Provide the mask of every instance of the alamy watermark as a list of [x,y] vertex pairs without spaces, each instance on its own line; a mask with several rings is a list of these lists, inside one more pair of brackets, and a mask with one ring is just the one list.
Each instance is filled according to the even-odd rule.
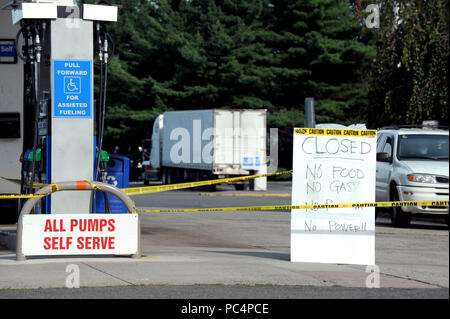
[[[236,160],[240,161],[243,169],[249,169],[258,171],[262,169],[265,164],[267,167],[267,173],[275,173],[278,168],[278,128],[270,128],[268,136],[265,128],[201,128],[201,120],[192,120],[192,130],[189,130],[185,127],[178,127],[171,130],[169,135],[170,143],[169,155],[172,163],[177,164],[210,164],[214,162],[220,164],[227,164],[232,162],[236,165]],[[269,146],[269,154],[267,154],[267,146]]]
[[69,273],[66,277],[65,284],[66,288],[80,288],[80,270],[78,265],[74,264],[70,264],[66,266],[66,271],[64,272]]
[[81,22],[80,15],[80,9],[76,6],[67,6],[65,10],[66,17],[65,22],[66,27],[69,29],[79,29],[81,25],[80,20]]
[[366,267],[366,272],[370,274],[366,277],[366,283],[365,281],[366,287],[367,288],[380,288],[380,271],[379,266],[375,265],[370,265]]
[[370,29],[375,28],[380,28],[380,13],[379,6],[376,4],[370,4],[366,7],[365,12],[370,14],[365,18],[365,23],[366,27]]

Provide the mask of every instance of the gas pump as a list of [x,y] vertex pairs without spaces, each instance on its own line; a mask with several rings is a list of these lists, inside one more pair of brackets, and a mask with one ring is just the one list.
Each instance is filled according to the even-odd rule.
[[[108,23],[117,21],[118,8],[104,1],[91,5],[78,6],[74,0],[54,0],[10,1],[2,6],[0,1],[0,8],[10,11],[10,21],[0,20],[0,24],[10,23],[19,31],[13,36],[18,63],[23,63],[23,89],[19,96],[16,91],[14,99],[24,99],[20,109],[22,128],[22,155],[20,155],[20,194],[31,194],[44,184],[80,180],[101,180],[105,177],[107,154],[102,150],[107,87],[108,65],[114,53],[114,43],[107,30]],[[35,214],[49,213],[53,214],[90,213],[94,212],[95,202],[94,193],[87,191],[61,192],[44,198],[34,209]],[[94,98],[94,73],[97,69],[99,73],[99,95]],[[0,63],[0,89],[8,74],[2,72]],[[0,177],[9,172],[2,171],[0,162]],[[18,207],[19,212],[23,203],[19,200]],[[3,102],[0,97],[0,111]]]

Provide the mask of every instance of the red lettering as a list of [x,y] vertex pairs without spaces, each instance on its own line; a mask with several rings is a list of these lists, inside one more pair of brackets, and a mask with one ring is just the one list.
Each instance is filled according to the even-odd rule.
[[115,249],[114,245],[114,241],[115,237],[108,237],[109,240],[108,249]]
[[64,250],[69,249],[71,244],[72,244],[72,237],[65,237],[67,238],[61,237],[48,237],[44,238],[44,249],[49,250],[47,249],[58,250]]
[[51,246],[50,245],[50,237],[45,237],[44,240],[44,249],[48,250],[48,248],[49,250]]
[[107,221],[105,219],[101,219],[100,222],[100,232],[103,231],[103,227],[105,227],[107,225]]
[[44,232],[48,232],[47,231],[51,232],[52,230],[51,224],[51,220],[49,219],[47,219],[45,225]]
[[79,229],[81,232],[85,232],[87,228],[87,223],[86,219],[81,219],[79,222]]
[[91,243],[92,241],[92,237],[85,237],[85,249],[89,249],[88,250],[92,249]]
[[113,219],[109,219],[108,222],[109,225],[108,230],[109,231],[111,232],[115,230],[115,220]]
[[70,230],[73,231],[74,229],[78,224],[78,220],[74,219],[71,219],[70,224]]
[[92,249],[99,249],[99,244],[100,238],[98,237],[93,237],[93,242]]
[[108,249],[112,250],[115,249],[115,243],[114,241],[115,237],[79,237],[77,240],[77,248],[81,250],[83,249],[90,250],[103,250]]
[[58,238],[56,237],[52,237],[51,244],[52,244],[51,248],[52,250],[56,250],[57,248],[57,242]]
[[108,242],[108,238],[110,237],[102,237],[100,238],[101,242],[101,247],[102,249],[106,249]]
[[55,219],[47,219],[45,223],[44,232],[63,232],[67,231],[64,228],[63,223],[63,219],[60,219],[59,222],[59,228],[58,230],[57,220]]
[[91,231],[98,231],[98,219],[89,219],[88,222],[88,230]]
[[[63,223],[63,219],[60,219],[60,227],[59,231],[61,232],[65,232],[66,230],[64,228]],[[55,222],[56,224],[56,219]]]
[[69,249],[69,248],[72,243],[72,237],[67,237],[66,240],[66,248]]
[[82,249],[84,249],[83,238],[84,237],[78,237],[77,242],[78,242],[77,247],[77,248],[81,250]]
[[[115,231],[115,219],[104,219],[90,218],[88,219],[72,219],[70,222],[70,231],[74,231],[77,227],[80,232],[103,232],[106,226],[108,231]],[[50,227],[53,226],[46,224],[46,227],[49,227],[50,231],[56,231]],[[62,221],[60,224],[60,228],[64,231]]]

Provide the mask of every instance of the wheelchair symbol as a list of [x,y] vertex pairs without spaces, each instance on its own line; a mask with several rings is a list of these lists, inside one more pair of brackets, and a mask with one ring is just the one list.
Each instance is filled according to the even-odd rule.
[[80,94],[81,92],[81,78],[79,77],[73,77],[65,76],[64,79],[64,93],[67,94]]

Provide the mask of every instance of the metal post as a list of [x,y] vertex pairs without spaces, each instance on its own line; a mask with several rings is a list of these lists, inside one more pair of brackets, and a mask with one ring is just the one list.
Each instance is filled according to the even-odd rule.
[[306,98],[305,99],[305,128],[314,128],[315,126],[315,119],[314,102],[314,98],[308,97]]

